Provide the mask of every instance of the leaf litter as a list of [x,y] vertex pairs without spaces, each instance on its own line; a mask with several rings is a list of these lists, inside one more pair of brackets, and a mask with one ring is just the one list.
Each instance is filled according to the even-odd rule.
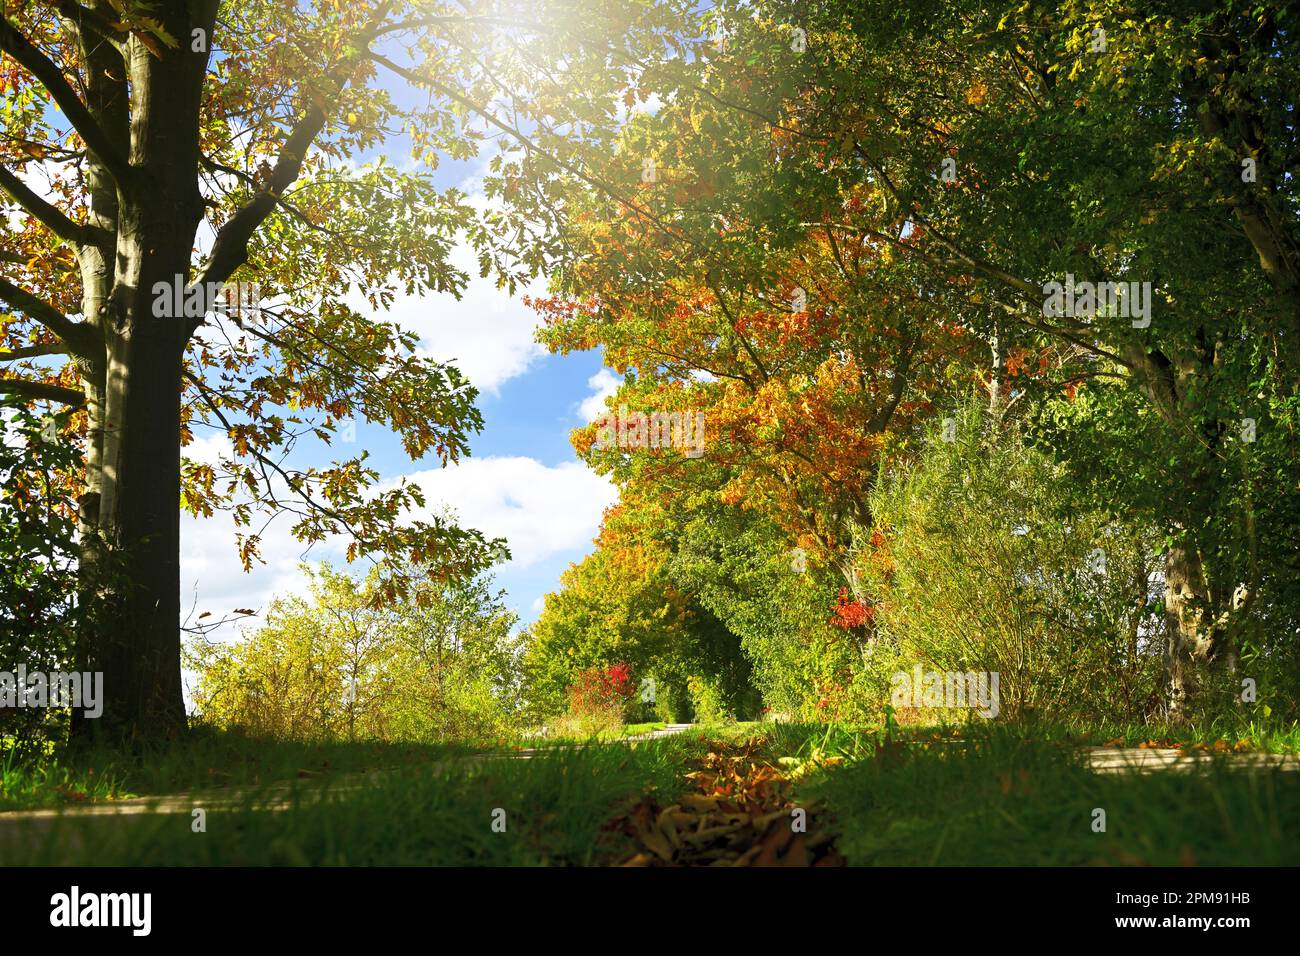
[[838,761],[835,757],[804,761],[786,757],[774,764],[761,754],[765,742],[755,737],[744,742],[708,741],[708,751],[685,776],[697,789],[664,806],[653,792],[646,793],[628,811],[606,824],[604,830],[622,833],[631,840],[636,850],[617,862],[623,866],[773,866],[800,867],[845,865],[844,857],[834,848],[834,831],[816,815],[816,803],[807,800],[796,803],[792,795],[792,783],[810,769],[810,764]]

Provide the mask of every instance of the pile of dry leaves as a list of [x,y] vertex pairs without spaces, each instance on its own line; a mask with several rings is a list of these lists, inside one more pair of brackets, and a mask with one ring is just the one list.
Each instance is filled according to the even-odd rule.
[[755,739],[740,743],[710,741],[708,753],[686,777],[699,789],[664,807],[649,793],[628,812],[606,825],[605,829],[623,833],[633,841],[638,850],[620,863],[625,866],[841,866],[846,861],[833,847],[833,834],[826,827],[819,827],[808,801],[798,805],[790,798],[790,776],[759,755],[762,742]]

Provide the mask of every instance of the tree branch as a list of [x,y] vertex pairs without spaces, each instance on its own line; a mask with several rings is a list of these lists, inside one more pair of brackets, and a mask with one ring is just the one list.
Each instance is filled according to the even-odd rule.
[[56,0],[56,5],[61,15],[76,24],[78,28],[86,28],[101,38],[119,47],[128,39],[129,34],[115,27],[111,19],[99,11],[87,7],[75,0]]
[[21,205],[23,209],[61,238],[76,245],[84,244],[90,236],[88,227],[75,223],[60,210],[40,197],[10,170],[0,166],[0,187]]
[[[250,445],[248,453],[260,463],[267,486],[267,494],[275,505],[280,506],[271,487],[270,478],[264,469],[269,468],[276,472],[285,482],[287,488],[306,504],[308,508],[342,525],[347,531],[355,536],[357,533],[344,515],[317,501],[307,490],[304,483],[296,481],[280,464],[256,448]],[[201,378],[186,370],[182,376],[196,386],[200,397],[229,433],[234,431],[234,426],[221,410],[219,404]]]
[[12,362],[41,356],[67,353],[67,347],[62,343],[43,343],[10,350],[0,350],[0,362]]
[[[246,259],[248,243],[255,231],[270,214],[280,200],[280,196],[300,175],[308,149],[329,120],[329,115],[323,107],[314,103],[300,118],[283,145],[270,177],[262,190],[235,212],[218,233],[201,282],[225,282]],[[335,99],[345,89],[361,60],[348,58],[334,71]],[[377,21],[360,39],[359,46],[365,49],[379,25]]]
[[0,377],[0,393],[16,394],[35,399],[49,400],[72,406],[79,406],[85,404],[85,396],[81,391],[57,385],[27,380]]
[[246,259],[248,243],[256,230],[277,205],[279,194],[296,180],[302,169],[306,152],[329,118],[323,109],[313,105],[300,120],[284,143],[267,185],[250,200],[238,209],[219,232],[201,282],[225,282]]
[[37,79],[50,95],[88,147],[121,185],[130,178],[131,168],[126,158],[118,152],[73,88],[66,80],[60,67],[39,50],[11,24],[7,17],[0,16],[0,50],[8,54]]
[[94,356],[92,350],[99,342],[99,334],[89,325],[72,321],[55,307],[5,279],[0,277],[0,299],[39,322],[59,337],[73,354],[89,358],[98,358],[102,361],[102,356]]
[[497,117],[486,105],[478,103],[450,86],[406,68],[375,52],[368,52],[373,61],[413,84],[424,87],[440,94],[481,116],[487,123],[505,133],[530,152],[542,157],[646,219],[664,234],[691,247],[698,247],[698,243],[690,237],[673,228],[660,217],[643,205],[623,195],[620,190],[583,170],[559,156],[543,149],[522,131]]

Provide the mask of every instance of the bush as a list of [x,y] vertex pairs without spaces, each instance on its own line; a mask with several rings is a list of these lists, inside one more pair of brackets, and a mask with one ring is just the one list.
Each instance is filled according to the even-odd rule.
[[691,677],[687,683],[695,721],[704,724],[719,724],[734,719],[734,715],[728,707],[723,693],[715,683],[700,677]]
[[[64,438],[49,439],[47,420],[35,414],[17,397],[0,395],[0,671],[13,674],[21,663],[30,672],[67,671],[81,667],[75,649],[77,601],[75,505],[72,489],[61,483],[60,476],[73,472],[78,455],[76,447]],[[0,756],[42,753],[65,738],[69,727],[67,709],[0,707]],[[52,419],[56,430],[66,424],[66,417]]]
[[363,582],[324,566],[311,573],[311,599],[291,598],[274,601],[266,624],[237,645],[192,645],[189,661],[200,676],[194,695],[202,720],[218,727],[242,730],[252,735],[293,740],[361,740],[443,742],[495,739],[519,725],[518,689],[515,674],[514,618],[485,580],[423,585],[407,605],[385,609],[374,606],[375,575]]
[[590,667],[579,671],[568,689],[569,713],[580,736],[596,736],[621,727],[636,694],[636,686],[632,681],[630,668],[625,662],[612,665]]
[[1157,703],[1163,641],[1156,570],[1158,541],[1150,530],[1080,505],[1073,484],[1058,465],[1025,444],[1015,427],[994,435],[983,429],[979,405],[971,405],[960,415],[957,441],[945,441],[934,431],[914,466],[882,476],[870,498],[876,527],[857,534],[857,557],[868,590],[875,598],[875,635],[862,685],[883,704],[889,673],[919,664],[938,671],[996,671],[1000,674],[1001,710],[1007,717],[1026,712],[1066,719],[1074,717],[1127,721],[1143,719]]

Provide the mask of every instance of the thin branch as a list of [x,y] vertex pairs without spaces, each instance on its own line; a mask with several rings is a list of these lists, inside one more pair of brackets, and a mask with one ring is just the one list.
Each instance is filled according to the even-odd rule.
[[0,350],[0,362],[12,362],[46,355],[67,354],[67,347],[62,343],[43,343],[10,350]]
[[11,24],[7,17],[0,16],[0,50],[8,54],[40,82],[87,145],[120,184],[125,184],[131,177],[132,168],[126,158],[121,155],[72,87],[66,80],[60,67],[37,48]]
[[73,354],[90,357],[94,345],[99,344],[99,333],[91,326],[71,320],[55,307],[5,279],[0,277],[0,299],[39,322],[59,337]]
[[[284,143],[271,174],[263,189],[235,212],[218,233],[201,282],[225,282],[247,258],[248,243],[254,233],[278,204],[281,195],[300,175],[307,152],[330,118],[325,108],[314,102],[299,119]],[[363,59],[349,57],[332,71],[335,100],[344,90]],[[377,11],[370,27],[357,38],[357,46],[367,53],[369,44],[387,15],[390,4],[383,4]]]
[[373,51],[368,56],[375,62],[414,84],[435,91],[479,115],[488,123],[512,138],[526,150],[544,158],[648,220],[663,233],[692,247],[699,245],[695,240],[673,228],[646,207],[624,196],[618,189],[588,173],[557,155],[544,150],[518,128],[500,119],[487,107],[464,95],[452,87],[408,69]]
[[[273,502],[278,505],[274,493],[270,488],[270,478],[264,471],[268,467],[277,473],[285,482],[290,491],[297,495],[310,509],[340,524],[352,535],[356,533],[346,516],[322,504],[312,497],[305,487],[305,483],[297,481],[280,464],[250,445],[249,452],[259,463],[268,486],[267,491]],[[217,401],[201,378],[187,370],[182,375],[196,386],[204,403],[225,427],[228,433],[234,431],[234,426],[221,410]]]

